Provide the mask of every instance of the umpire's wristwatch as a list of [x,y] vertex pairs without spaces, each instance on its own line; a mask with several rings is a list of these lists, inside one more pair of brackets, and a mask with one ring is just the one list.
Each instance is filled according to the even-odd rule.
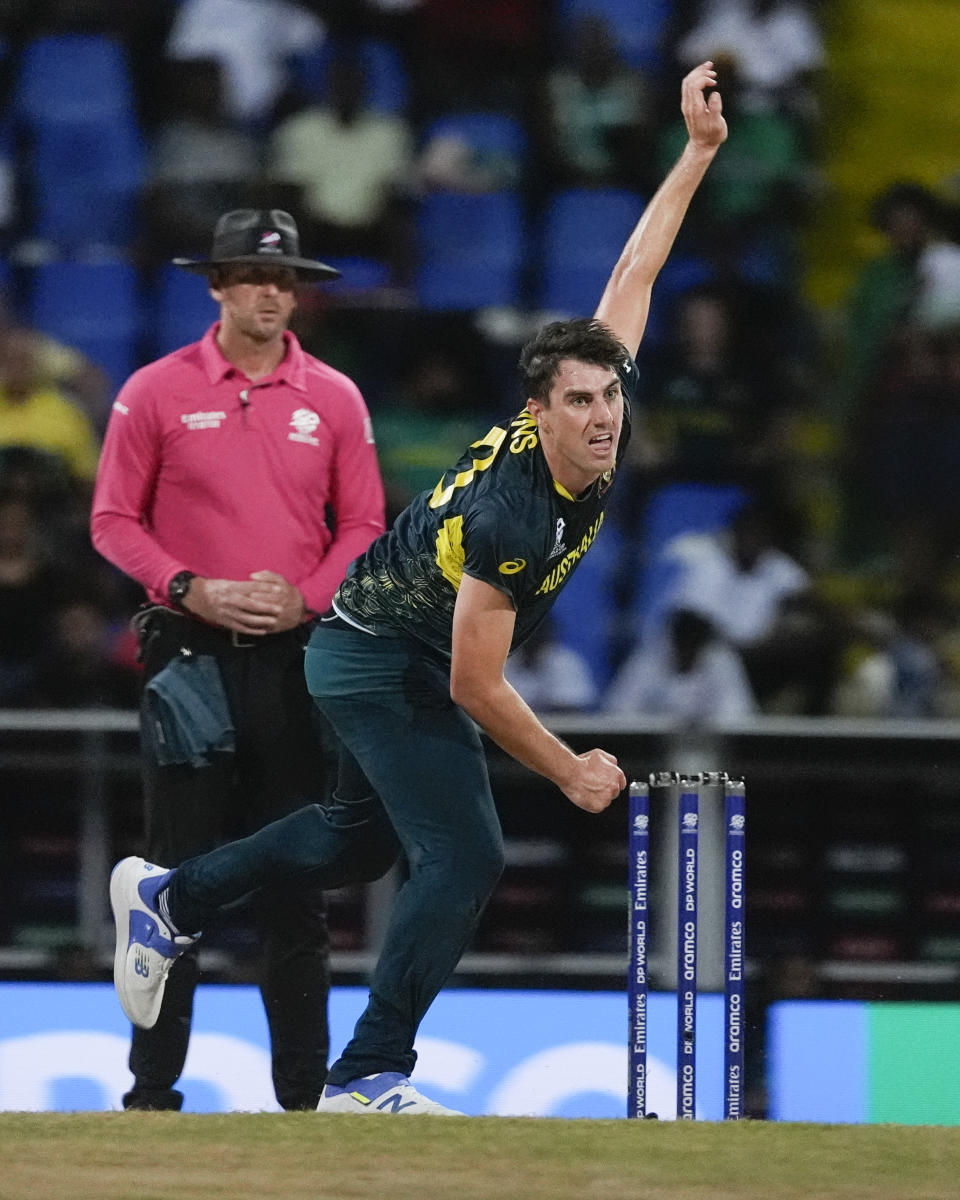
[[187,570],[183,570],[174,575],[168,585],[168,596],[171,603],[174,607],[182,611],[185,607],[185,601],[196,573]]

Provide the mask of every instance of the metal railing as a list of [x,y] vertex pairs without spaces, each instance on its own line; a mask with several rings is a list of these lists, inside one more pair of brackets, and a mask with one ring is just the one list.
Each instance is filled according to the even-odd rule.
[[[845,778],[868,776],[878,789],[890,788],[890,781],[934,775],[940,792],[960,798],[960,721],[917,721],[764,717],[702,729],[683,728],[668,720],[637,720],[594,714],[567,715],[548,718],[549,727],[578,751],[599,744],[617,754],[628,776],[653,769],[700,770],[714,764],[750,777],[752,804],[776,803],[778,778],[809,778],[811,785],[843,788]],[[107,898],[113,835],[113,790],[118,770],[129,774],[136,753],[137,713],[125,710],[0,710],[0,804],[16,804],[16,796],[4,795],[4,771],[27,768],[68,770],[75,776],[77,860],[75,933],[77,943],[96,955],[104,955],[112,937]],[[546,974],[615,976],[625,970],[626,954],[469,954],[461,964],[460,973],[528,976]],[[944,980],[960,978],[960,968],[948,963],[885,963],[880,964],[826,963],[820,968],[824,979],[910,977]],[[335,955],[334,968],[356,973],[366,972],[383,931],[382,913],[389,902],[389,889],[381,887],[367,894],[366,949]],[[495,792],[509,804],[511,792],[531,787],[531,775],[491,745],[490,763]],[[42,960],[43,950],[0,946],[0,967]],[[38,751],[38,742],[61,734],[56,750]],[[127,747],[118,755],[117,734]]]

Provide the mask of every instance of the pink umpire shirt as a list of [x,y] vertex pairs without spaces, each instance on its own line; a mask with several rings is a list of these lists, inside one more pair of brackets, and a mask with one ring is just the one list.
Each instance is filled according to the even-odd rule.
[[[166,603],[169,579],[185,568],[203,577],[244,580],[260,569],[275,571],[299,587],[310,610],[325,611],[348,566],[384,528],[384,500],[369,415],[359,390],[349,378],[304,352],[294,334],[286,333],[287,355],[272,374],[253,383],[224,358],[216,344],[217,323],[199,341],[136,371],[119,391],[108,423],[96,482],[91,521],[92,540],[99,553],[143,585],[152,601]],[[326,522],[328,505],[335,515],[335,533]]]

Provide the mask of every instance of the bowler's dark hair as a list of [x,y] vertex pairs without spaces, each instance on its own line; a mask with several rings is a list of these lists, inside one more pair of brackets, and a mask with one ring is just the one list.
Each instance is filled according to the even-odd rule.
[[566,358],[615,369],[629,357],[626,348],[603,323],[594,318],[577,318],[569,320],[553,322],[545,326],[523,347],[519,362],[525,396],[548,403],[550,389],[556,377],[560,362]]

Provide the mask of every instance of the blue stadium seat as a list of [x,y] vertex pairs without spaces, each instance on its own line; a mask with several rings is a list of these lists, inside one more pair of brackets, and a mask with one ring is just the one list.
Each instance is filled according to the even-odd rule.
[[14,127],[26,145],[25,181],[29,186],[32,235],[55,242],[61,251],[70,252],[91,243],[126,247],[136,232],[136,199],[144,178],[145,150],[136,115],[132,82],[124,48],[106,34],[62,34],[36,37],[24,46],[14,83],[10,112]]
[[37,37],[26,45],[21,56],[12,96],[11,113],[16,129],[23,137],[27,148],[26,180],[34,219],[29,233],[55,242],[65,252],[92,243],[127,246],[133,239],[136,222],[136,198],[144,178],[145,151],[136,115],[132,83],[123,47],[107,35],[62,34]]
[[[401,114],[405,111],[409,100],[410,82],[408,70],[400,52],[388,42],[372,38],[360,40],[358,52],[367,74],[366,104],[371,108],[384,113]],[[328,70],[331,62],[341,50],[341,44],[334,38],[311,51],[293,57],[291,67],[294,83],[311,103],[321,103],[326,97]]]
[[569,315],[585,315],[593,312],[600,299],[611,271],[643,210],[644,200],[631,190],[613,188],[573,188],[554,193],[548,200],[541,218],[540,250],[541,266],[537,303],[540,308]]
[[140,323],[138,283],[135,268],[125,260],[86,261],[53,261],[34,267],[27,297],[27,320],[37,328],[76,348],[107,372],[115,390],[136,366]]
[[59,121],[39,126],[34,131],[28,169],[33,213],[32,235],[55,242],[65,252],[94,243],[115,246],[130,246],[137,232],[138,198],[145,174],[145,155],[139,131],[131,120]]
[[643,514],[643,545],[645,556],[651,560],[678,535],[690,532],[714,532],[726,526],[748,498],[747,491],[735,485],[691,483],[667,484],[652,495]]
[[358,256],[326,256],[323,261],[341,272],[341,278],[333,284],[336,295],[357,297],[391,287],[391,270],[388,264],[377,259]]
[[663,42],[673,10],[673,0],[558,0],[556,18],[562,31],[572,32],[576,24],[585,17],[599,17],[605,21],[625,61],[633,67],[655,73],[663,66]]
[[708,260],[675,248],[659,274],[652,294],[651,305],[644,337],[644,345],[648,350],[651,345],[663,343],[670,335],[669,323],[674,313],[677,302],[685,293],[696,287],[710,282],[714,277],[712,268]]
[[99,122],[107,118],[127,117],[134,111],[134,94],[127,61],[122,45],[107,35],[68,33],[36,37],[27,43],[22,51],[13,91],[11,111],[18,124],[27,129],[52,122]]
[[417,214],[417,231],[419,250],[416,289],[419,302],[423,308],[432,311],[463,311],[492,306],[514,306],[520,304],[525,248],[523,213],[519,197],[513,190],[481,194],[438,192],[421,199]]
[[218,317],[218,306],[211,296],[206,278],[168,264],[161,268],[155,280],[154,294],[150,314],[151,344],[147,351],[150,358],[161,357],[201,338],[208,328]]
[[671,552],[671,545],[680,535],[692,533],[714,533],[728,526],[738,511],[749,500],[749,494],[740,486],[723,484],[678,483],[666,485],[651,496],[641,519],[640,558],[640,577],[635,596],[635,623],[638,637],[647,639],[658,629],[666,613],[671,589],[677,577],[681,561]]
[[15,214],[14,198],[16,187],[17,157],[12,125],[7,115],[0,111],[0,230],[5,223],[12,220]]
[[488,169],[499,177],[501,187],[516,187],[521,181],[527,165],[529,150],[529,138],[522,122],[508,113],[491,111],[455,111],[446,113],[430,121],[423,130],[422,143],[426,145],[438,138],[457,138],[470,148],[474,165],[479,169]]

